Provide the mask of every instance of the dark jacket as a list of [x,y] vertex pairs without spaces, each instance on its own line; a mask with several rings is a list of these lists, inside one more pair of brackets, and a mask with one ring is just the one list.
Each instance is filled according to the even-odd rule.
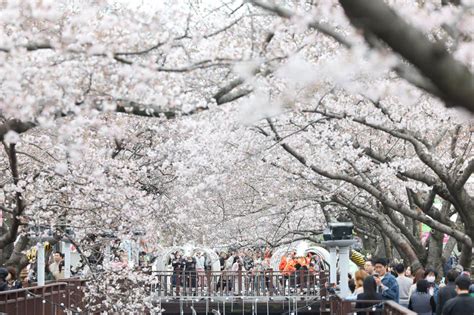
[[446,286],[440,289],[438,295],[438,302],[436,312],[437,315],[441,315],[442,313],[443,308],[447,301],[457,296],[457,294],[456,289],[455,291],[456,286],[454,282],[448,282]]
[[194,257],[190,258],[192,259],[186,259],[185,262],[185,270],[188,272],[195,272],[196,270],[196,261]]
[[12,283],[8,283],[8,286],[10,290],[13,290],[22,288],[22,283],[18,280],[13,281]]
[[445,315],[459,315],[464,314],[468,315],[470,314],[474,314],[474,298],[467,294],[461,294],[454,298],[453,298],[446,302],[445,306],[443,307],[442,314]]
[[183,270],[185,265],[185,261],[181,258],[174,258],[171,263],[174,271],[177,272],[181,271]]
[[7,282],[2,279],[0,279],[0,291],[5,291],[9,290],[9,288]]
[[[375,296],[368,296],[364,293],[361,293],[357,295],[357,301],[364,300],[384,300],[384,298],[381,293],[376,293]],[[356,302],[355,308],[358,309],[366,309],[374,305],[378,304],[378,302]],[[357,315],[377,315],[382,314],[382,310],[378,310],[371,312],[363,311],[357,312]]]
[[436,305],[434,299],[434,297],[427,293],[424,293],[416,291],[411,296],[409,302],[408,308],[413,311],[420,315],[432,315],[436,310]]

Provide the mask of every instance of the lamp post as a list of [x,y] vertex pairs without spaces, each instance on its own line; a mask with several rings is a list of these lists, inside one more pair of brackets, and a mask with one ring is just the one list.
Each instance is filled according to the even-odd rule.
[[46,262],[45,261],[46,257],[45,252],[45,244],[47,243],[46,239],[48,239],[48,233],[50,236],[51,232],[49,226],[35,225],[29,225],[29,233],[37,239],[36,248],[36,263],[37,267],[36,271],[37,281],[38,286],[43,286],[45,283],[45,266]]
[[71,260],[71,253],[70,249],[71,243],[68,241],[63,241],[62,243],[64,258],[64,278],[66,279],[70,278],[71,274],[70,272]]
[[350,294],[348,283],[349,261],[349,253],[350,247],[357,241],[352,238],[352,232],[353,224],[349,222],[339,222],[337,223],[329,223],[329,228],[324,232],[323,236],[325,240],[321,243],[328,247],[330,252],[330,279],[331,283],[336,283],[337,275],[336,253],[339,248],[339,258],[340,280],[340,295],[344,298]]
[[71,277],[71,245],[70,238],[73,238],[74,234],[74,231],[70,228],[65,227],[64,231],[67,236],[63,238],[62,243],[62,251],[64,255],[64,278],[67,279]]
[[37,253],[36,257],[37,261],[37,282],[38,286],[44,286],[45,282],[45,256],[44,243],[42,242],[38,242],[37,245]]

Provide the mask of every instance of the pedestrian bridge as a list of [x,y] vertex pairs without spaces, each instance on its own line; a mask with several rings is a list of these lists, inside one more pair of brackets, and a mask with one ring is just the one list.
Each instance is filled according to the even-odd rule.
[[211,296],[215,297],[220,296],[253,296],[257,297],[262,296],[320,296],[320,291],[328,278],[327,273],[303,270],[290,274],[286,274],[281,272],[269,271],[260,272],[234,271],[236,272],[228,271],[218,272],[212,271],[175,273],[171,271],[158,271],[153,273],[156,281],[152,291],[159,297],[202,296]]
[[324,314],[347,315],[356,313],[361,314],[372,314],[373,309],[381,312],[376,314],[405,315],[414,315],[416,314],[391,301],[366,301],[375,303],[373,307],[362,310],[355,310],[353,301],[346,301],[334,293],[330,294],[326,288],[326,284],[329,278],[328,272],[324,271],[319,272],[306,270],[301,270],[288,274],[269,270],[257,273],[244,271],[226,272],[214,272],[210,271],[202,272],[190,272],[174,273],[170,271],[154,271],[156,281],[151,288],[151,298],[154,304],[160,305],[165,310],[164,314],[249,314],[253,315],[262,314],[284,314],[288,315],[307,314]]
[[[330,294],[324,285],[327,278],[326,272],[298,272],[292,275],[269,271],[259,275],[245,272],[225,273],[206,272],[205,274],[192,273],[177,275],[167,271],[157,271],[152,282],[144,283],[151,295],[143,298],[149,300],[164,311],[160,313],[149,312],[144,314],[182,315],[186,314],[245,315],[270,315],[283,314],[287,315],[320,314],[342,315],[355,314],[373,314],[374,309],[384,315],[417,315],[391,301],[361,301],[374,303],[374,306],[363,310],[354,308],[354,302],[341,299],[338,294]],[[21,315],[25,314],[44,315],[65,315],[72,313],[66,310],[74,309],[73,314],[103,314],[99,312],[79,311],[85,309],[82,290],[86,284],[84,280],[76,279],[69,279],[58,282],[49,283],[43,286],[36,286],[10,291],[0,292],[0,313]]]

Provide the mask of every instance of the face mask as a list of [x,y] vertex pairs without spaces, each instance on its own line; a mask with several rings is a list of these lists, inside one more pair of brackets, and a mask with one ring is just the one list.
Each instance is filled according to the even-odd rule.
[[429,276],[425,278],[427,279],[426,280],[429,282],[434,282],[435,280],[435,276]]

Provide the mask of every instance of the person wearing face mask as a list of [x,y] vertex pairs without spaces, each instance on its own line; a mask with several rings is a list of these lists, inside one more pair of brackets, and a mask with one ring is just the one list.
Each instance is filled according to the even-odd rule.
[[434,302],[435,300],[436,305],[438,305],[438,298],[439,286],[436,282],[437,276],[438,276],[437,271],[432,268],[427,268],[425,271],[425,280],[427,280],[429,284],[429,294],[434,297]]

